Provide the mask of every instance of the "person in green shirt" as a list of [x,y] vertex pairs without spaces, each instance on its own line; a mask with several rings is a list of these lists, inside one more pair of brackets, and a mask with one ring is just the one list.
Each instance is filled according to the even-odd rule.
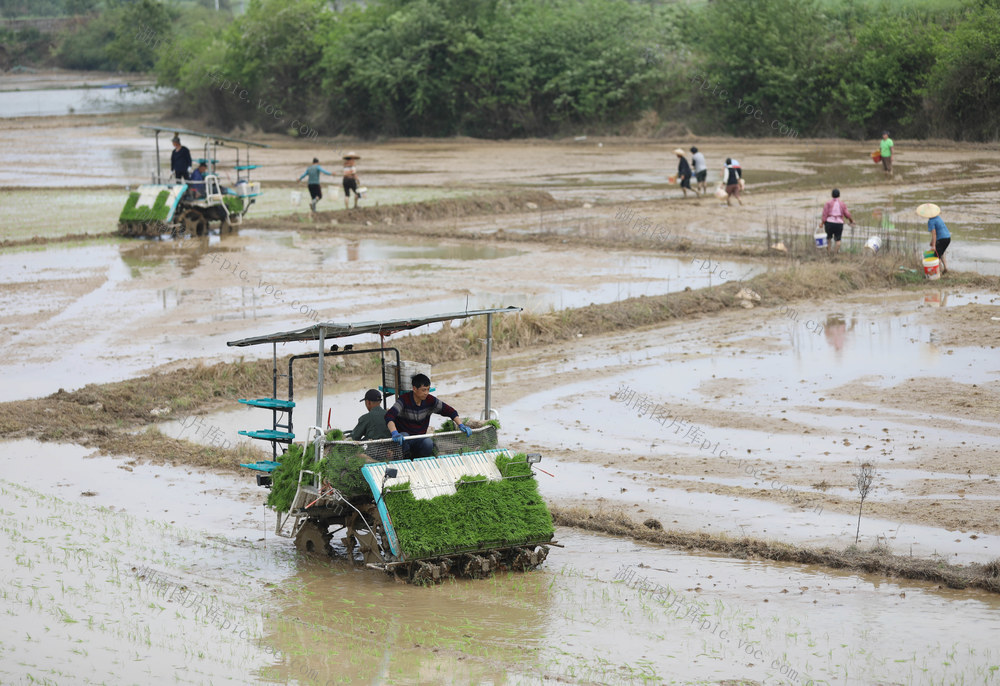
[[386,439],[391,437],[384,418],[386,411],[381,405],[382,397],[380,392],[375,389],[369,389],[362,400],[365,404],[367,412],[360,417],[356,426],[351,432],[350,439],[354,441]]
[[892,176],[892,151],[894,143],[890,137],[888,131],[884,131],[880,143],[880,152],[882,165],[885,173],[891,178]]

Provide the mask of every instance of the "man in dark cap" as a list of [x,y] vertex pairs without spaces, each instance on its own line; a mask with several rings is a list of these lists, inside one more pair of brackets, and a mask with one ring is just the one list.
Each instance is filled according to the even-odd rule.
[[358,441],[390,438],[390,433],[385,421],[385,409],[381,408],[382,395],[377,389],[369,389],[362,400],[368,412],[359,418],[357,425],[351,432],[351,440]]
[[177,181],[185,180],[189,179],[189,169],[192,163],[192,159],[189,149],[181,144],[180,138],[176,134],[172,141],[174,149],[171,155],[171,168]]

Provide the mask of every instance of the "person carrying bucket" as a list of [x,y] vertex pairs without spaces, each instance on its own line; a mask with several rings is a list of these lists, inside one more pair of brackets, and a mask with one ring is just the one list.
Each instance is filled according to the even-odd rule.
[[349,152],[343,156],[343,181],[345,209],[349,209],[349,201],[352,190],[354,193],[354,207],[358,208],[358,201],[362,196],[363,190],[359,188],[360,183],[357,171],[357,161],[361,159],[360,155],[354,152]]
[[835,253],[839,252],[845,217],[853,227],[855,223],[844,202],[840,197],[840,189],[832,189],[832,198],[825,203],[820,222],[820,228],[825,228],[826,236],[826,249]]
[[680,179],[680,186],[686,199],[688,190],[692,191],[696,198],[700,193],[691,187],[691,180],[693,173],[690,165],[686,158],[683,150],[678,148],[673,151],[678,159],[678,176]]
[[944,254],[950,244],[951,238],[949,230],[940,215],[941,211],[940,207],[932,203],[920,204],[916,210],[917,214],[922,217],[928,219],[928,230],[930,234],[930,246],[939,260],[943,276],[947,271]]

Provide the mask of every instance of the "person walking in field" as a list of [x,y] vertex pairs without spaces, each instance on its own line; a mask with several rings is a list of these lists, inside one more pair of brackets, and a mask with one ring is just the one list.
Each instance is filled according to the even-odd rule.
[[677,148],[673,152],[678,158],[678,176],[680,180],[680,186],[686,199],[688,190],[692,191],[697,198],[698,192],[691,188],[692,169],[686,158],[683,149]]
[[344,165],[343,168],[343,185],[345,196],[345,209],[349,209],[349,201],[352,189],[354,193],[354,207],[357,208],[360,196],[359,189],[360,182],[357,173],[357,161],[361,157],[356,153],[350,152],[343,156]]
[[308,177],[307,182],[311,198],[310,205],[311,210],[315,213],[317,204],[322,198],[322,192],[320,182],[320,174],[324,174],[333,176],[333,174],[323,169],[319,164],[318,158],[313,158],[313,164],[297,179],[300,181],[304,178]]
[[893,175],[892,169],[893,165],[892,155],[894,143],[890,137],[888,131],[884,131],[880,142],[879,143],[882,166],[885,174],[891,179]]
[[690,150],[692,154],[692,163],[696,181],[696,189],[704,196],[707,192],[707,186],[706,182],[707,176],[707,164],[703,153],[699,152],[698,147],[691,147]]
[[742,207],[742,201],[740,198],[741,185],[740,187],[741,173],[741,168],[730,158],[726,158],[723,173],[726,197],[725,197],[727,206],[731,206],[730,198],[734,196]]
[[836,254],[840,249],[845,217],[853,227],[855,223],[844,202],[840,197],[840,189],[833,189],[832,198],[825,203],[820,222],[820,228],[825,228],[827,239],[826,249]]
[[940,207],[932,203],[926,203],[919,206],[916,211],[919,216],[928,219],[928,230],[930,234],[930,246],[940,261],[942,275],[947,272],[944,254],[950,244],[951,239],[950,232],[940,215],[941,211]]

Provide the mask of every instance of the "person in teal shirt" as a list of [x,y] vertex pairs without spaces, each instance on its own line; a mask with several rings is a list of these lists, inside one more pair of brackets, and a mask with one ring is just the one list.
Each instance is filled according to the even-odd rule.
[[315,212],[317,203],[322,197],[322,192],[320,182],[320,173],[333,176],[333,174],[323,169],[319,164],[318,158],[313,158],[313,164],[297,179],[300,181],[304,178],[308,177],[307,183],[311,198],[310,205],[311,210]]
[[888,131],[884,131],[880,143],[880,152],[882,165],[885,173],[891,178],[892,176],[892,155],[894,143],[890,137]]
[[924,203],[917,208],[918,215],[928,219],[928,230],[930,234],[930,246],[935,252],[940,261],[942,275],[947,272],[944,254],[950,244],[951,239],[950,232],[940,215],[942,210],[936,204]]

